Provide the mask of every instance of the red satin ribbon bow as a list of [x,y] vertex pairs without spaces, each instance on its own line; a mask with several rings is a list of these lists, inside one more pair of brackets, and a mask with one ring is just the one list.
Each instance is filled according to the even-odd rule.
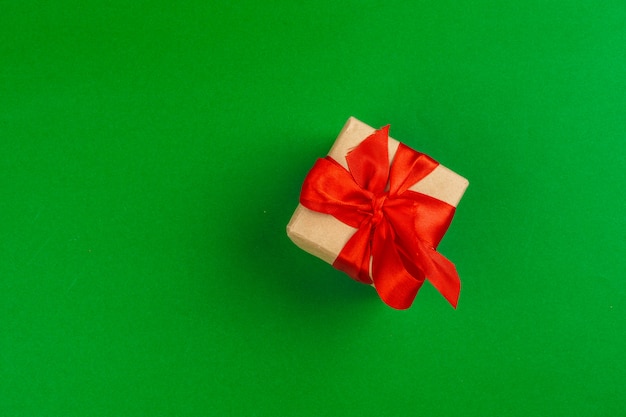
[[318,159],[304,181],[300,201],[302,205],[314,211],[329,214],[357,230],[344,247],[332,265],[345,272],[355,280],[374,285],[382,300],[392,308],[403,309],[409,308],[426,277],[456,309],[460,288],[460,281],[454,264],[437,252],[436,248],[449,226],[455,211],[455,207],[429,196],[407,189],[425,177],[438,166],[437,162],[425,155],[415,151],[400,143],[390,168],[388,152],[388,126],[376,131],[346,155],[349,171],[330,157]]

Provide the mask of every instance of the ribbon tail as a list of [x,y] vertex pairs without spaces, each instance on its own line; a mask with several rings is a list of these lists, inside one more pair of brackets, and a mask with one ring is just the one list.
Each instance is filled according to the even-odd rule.
[[454,264],[434,249],[424,247],[422,252],[422,267],[426,277],[432,284],[455,309],[457,307],[461,286],[460,279]]
[[424,281],[423,275],[416,276],[407,271],[397,247],[393,241],[392,233],[388,225],[383,225],[384,232],[379,233],[380,229],[375,233],[372,251],[374,255],[372,263],[372,274],[375,287],[381,299],[389,306],[396,309],[408,309],[412,304],[416,296]]

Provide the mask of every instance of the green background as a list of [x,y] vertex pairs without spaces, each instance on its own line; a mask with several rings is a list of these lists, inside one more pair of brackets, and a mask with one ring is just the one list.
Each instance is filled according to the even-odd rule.
[[[0,414],[8,416],[219,415],[264,416],[503,415],[585,416],[622,415],[626,409],[626,265],[625,258],[626,6],[623,1],[429,1],[236,2],[0,1]],[[324,155],[350,114],[376,127],[390,123],[392,135],[470,179],[470,186],[439,249],[458,266],[464,288],[456,311],[429,285],[424,286],[410,311],[395,311],[381,303],[374,292],[300,250],[287,239],[284,229],[297,202],[301,181],[317,157]]]

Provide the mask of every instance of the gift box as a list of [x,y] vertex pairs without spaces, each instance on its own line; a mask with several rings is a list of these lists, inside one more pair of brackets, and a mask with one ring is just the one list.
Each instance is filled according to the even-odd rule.
[[460,290],[460,281],[454,264],[437,252],[436,248],[449,226],[457,206],[469,183],[466,179],[431,159],[388,136],[389,125],[377,130],[351,116],[346,123],[327,156],[318,160],[305,179],[298,205],[287,227],[287,234],[297,246],[343,271],[356,280],[374,287],[384,302],[393,308],[404,309],[410,307],[420,287],[428,279],[456,309]]

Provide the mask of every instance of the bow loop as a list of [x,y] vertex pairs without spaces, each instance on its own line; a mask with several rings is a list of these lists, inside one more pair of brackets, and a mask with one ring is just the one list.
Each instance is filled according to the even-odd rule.
[[410,187],[420,181],[434,170],[439,164],[434,160],[428,156],[418,152],[401,143],[400,143],[397,151],[395,155],[390,174],[390,192],[393,194],[403,194]]
[[356,184],[362,188],[376,193],[380,193],[384,191],[387,185],[389,174],[389,162],[387,141],[389,126],[385,126],[371,135],[363,141],[355,148],[347,154],[346,158],[350,172]]

